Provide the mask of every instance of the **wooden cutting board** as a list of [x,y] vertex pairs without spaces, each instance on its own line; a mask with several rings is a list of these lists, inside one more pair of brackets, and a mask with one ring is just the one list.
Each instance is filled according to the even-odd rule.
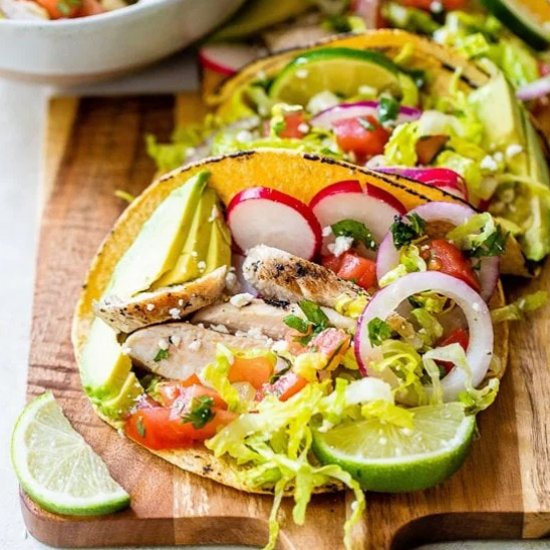
[[[106,427],[94,414],[81,388],[70,341],[71,317],[87,268],[98,246],[126,205],[113,194],[118,188],[136,195],[148,185],[155,171],[144,149],[144,134],[152,133],[166,140],[176,122],[202,111],[196,97],[190,95],[108,98],[56,99],[50,105],[44,188],[45,198],[38,257],[28,388],[29,398],[51,388],[75,427],[105,460],[112,474],[132,496],[132,509],[106,517],[77,519],[48,514],[22,495],[22,510],[29,531],[42,542],[61,547],[192,544],[232,544],[263,545],[267,539],[267,522],[271,498],[244,494],[174,468]],[[408,548],[424,542],[466,538],[535,538],[550,534],[550,307],[511,330],[511,360],[496,404],[481,415],[479,423],[481,435],[464,467],[451,480],[431,490],[407,495],[367,494],[368,510],[365,521],[355,532],[356,547],[372,550]],[[283,504],[280,549],[334,550],[342,547],[342,528],[350,499],[341,494],[313,498],[304,527],[294,526],[290,518],[292,502]],[[550,286],[550,275],[548,267],[540,279],[529,284],[515,280],[508,285],[512,295]]]

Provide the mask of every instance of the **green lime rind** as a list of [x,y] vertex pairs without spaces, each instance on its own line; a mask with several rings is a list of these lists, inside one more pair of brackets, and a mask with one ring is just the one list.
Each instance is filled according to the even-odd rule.
[[11,445],[11,458],[13,466],[22,488],[30,498],[46,510],[60,514],[83,516],[102,515],[118,511],[128,506],[131,498],[118,483],[112,479],[104,462],[72,427],[49,390],[29,403],[18,418],[12,434]]
[[[403,75],[398,66],[381,53],[373,50],[360,50],[340,47],[311,50],[300,55],[283,68],[270,87],[269,94],[272,99],[289,103],[304,104],[316,93],[327,90],[345,97],[349,97],[357,94],[359,86],[366,85],[390,90],[397,93],[401,90],[400,79]],[[346,73],[346,79],[341,78],[342,73]],[[347,69],[342,68],[347,64]]]
[[515,34],[521,38],[533,48],[537,50],[544,50],[550,47],[550,31],[545,28],[542,22],[537,21],[535,16],[528,13],[519,0],[481,0],[482,4],[497,18]]
[[[340,425],[325,433],[314,431],[313,449],[319,460],[324,464],[337,464],[350,473],[361,485],[363,489],[378,492],[394,493],[415,491],[430,488],[445,480],[458,470],[467,456],[475,430],[475,416],[465,416],[462,409],[461,418],[457,418],[457,422],[450,422],[443,431],[450,437],[444,437],[439,448],[435,438],[428,433],[423,434],[414,430],[410,437],[404,438],[399,435],[401,428],[391,427],[376,420],[366,420]],[[411,448],[410,438],[429,440],[429,451],[410,454],[404,453],[400,456],[381,456],[382,445],[373,444],[373,438],[380,437],[392,440],[392,444],[399,446],[401,441],[404,448]],[[455,415],[462,406],[454,402],[439,407],[451,407]],[[418,407],[412,410],[424,414],[429,407]],[[362,448],[357,439],[364,441],[369,448]],[[429,427],[430,423],[425,421],[423,427]],[[437,421],[437,413],[433,423],[435,427]]]

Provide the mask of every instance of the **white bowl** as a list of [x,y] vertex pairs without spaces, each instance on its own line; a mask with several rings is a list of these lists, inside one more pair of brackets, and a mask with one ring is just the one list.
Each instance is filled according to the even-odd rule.
[[70,85],[109,78],[149,64],[186,46],[210,31],[226,19],[242,4],[244,0],[143,0],[133,5],[103,14],[80,18],[54,21],[0,19],[0,76],[61,85]]

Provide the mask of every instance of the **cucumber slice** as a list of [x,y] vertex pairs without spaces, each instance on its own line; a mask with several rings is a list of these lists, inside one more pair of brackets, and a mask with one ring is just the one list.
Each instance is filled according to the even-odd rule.
[[482,4],[496,17],[513,32],[532,47],[538,50],[543,50],[550,47],[550,4],[545,0],[481,0]]
[[410,78],[401,71],[398,66],[385,56],[377,51],[335,47],[312,50],[297,57],[286,66],[282,70],[272,83],[269,94],[273,100],[294,104],[306,105],[310,98],[320,92],[329,91],[343,97],[351,97],[357,95],[360,87],[364,85],[377,89],[379,93],[388,92],[399,98],[403,97],[405,89],[415,85]]

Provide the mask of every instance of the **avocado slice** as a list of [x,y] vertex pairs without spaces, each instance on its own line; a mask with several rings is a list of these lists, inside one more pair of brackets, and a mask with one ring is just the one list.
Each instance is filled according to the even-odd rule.
[[132,365],[129,356],[123,355],[114,330],[97,317],[92,324],[88,336],[88,340],[84,349],[79,365],[83,387],[87,393],[94,402],[106,401],[117,396],[124,385],[131,370]]
[[184,184],[173,191],[167,197],[156,209],[144,224],[137,237],[118,263],[115,269],[107,293],[130,296],[150,288],[152,284],[175,266],[188,234],[188,228],[191,223],[209,177],[209,173],[205,171],[199,173]]
[[[217,199],[214,190],[205,189],[209,172],[201,172],[170,193],[146,221],[134,241],[119,261],[114,271],[106,292],[127,296],[149,289],[154,282],[176,266],[184,246],[195,246],[199,240],[205,258],[208,250],[210,230],[204,235],[192,234],[190,227],[197,210],[207,212],[202,216],[209,216]],[[79,365],[83,387],[94,403],[105,415],[115,418],[138,397],[143,390],[131,370],[132,366],[130,358],[123,354],[115,332],[97,317],[92,323]]]
[[138,399],[145,394],[144,389],[134,373],[130,371],[118,395],[110,399],[99,401],[96,403],[101,413],[111,419],[115,420],[122,419],[135,405]]
[[207,273],[205,266],[213,224],[213,213],[218,206],[216,192],[207,187],[204,191],[194,216],[179,257],[174,267],[155,282],[154,288],[158,288],[183,283],[196,278]]
[[[533,127],[525,110],[516,100],[513,88],[502,73],[498,73],[488,84],[471,93],[470,99],[475,106],[477,114],[484,127],[484,133],[489,146],[502,150],[511,145],[520,145],[523,151],[508,160],[509,171],[518,177],[518,182],[502,184],[497,190],[493,203],[500,207],[494,213],[520,226],[523,232],[518,238],[525,256],[530,260],[539,261],[550,252],[550,177],[538,135]],[[498,120],[494,117],[498,112]],[[513,194],[513,200],[508,199]]]
[[228,228],[223,219],[218,217],[213,224],[212,230],[206,262],[206,272],[210,272],[219,267],[225,265],[231,265],[231,236]]
[[313,6],[310,0],[278,0],[274,3],[273,0],[249,0],[241,10],[224,26],[212,36],[212,40],[217,41],[232,40],[236,40],[248,37],[264,29],[298,16]]

